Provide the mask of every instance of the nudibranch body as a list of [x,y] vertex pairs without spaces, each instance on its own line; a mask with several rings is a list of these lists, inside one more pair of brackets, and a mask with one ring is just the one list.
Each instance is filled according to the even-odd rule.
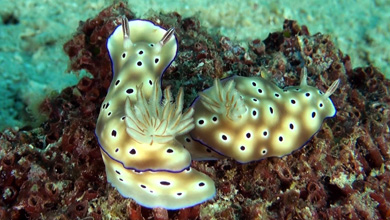
[[324,119],[335,115],[336,110],[329,96],[334,92],[338,85],[339,81],[335,81],[325,94],[316,88],[306,85],[306,68],[301,75],[301,85],[282,89],[266,79],[259,77],[244,77],[236,76],[225,80],[222,84],[219,80],[215,80],[214,86],[203,92],[193,104],[195,127],[186,137],[187,141],[181,140],[189,151],[204,152],[204,154],[196,154],[201,158],[213,157],[210,149],[222,155],[233,158],[238,161],[244,163],[275,156],[280,157],[291,153],[304,145],[320,128]]
[[107,46],[112,63],[114,75],[107,95],[102,105],[96,127],[96,135],[100,144],[103,158],[106,167],[107,179],[125,198],[132,198],[142,205],[148,207],[162,207],[168,209],[178,209],[195,205],[213,197],[215,193],[215,187],[213,181],[206,175],[190,168],[191,157],[188,151],[176,140],[176,136],[186,134],[194,127],[193,120],[193,108],[183,113],[183,93],[180,89],[175,103],[168,87],[164,92],[164,98],[159,79],[165,70],[175,58],[177,50],[177,43],[173,29],[165,30],[149,21],[137,20],[128,22],[125,18],[108,39]]
[[[175,57],[177,50],[177,44],[174,35],[162,46],[159,42],[168,32],[148,21],[138,20],[119,25],[107,41],[107,46],[112,63],[114,75],[106,97],[102,105],[97,124],[96,132],[103,150],[112,158],[116,161],[121,162],[127,169],[136,169],[140,171],[153,170],[166,170],[181,171],[189,165],[191,159],[189,153],[179,145],[172,153],[166,153],[166,157],[155,158],[154,154],[161,154],[162,150],[166,150],[166,146],[155,143],[153,147],[144,147],[143,142],[134,140],[127,132],[126,121],[125,103],[128,98],[131,103],[137,103],[137,95],[142,90],[143,99],[148,99],[153,91],[154,85],[167,66],[170,64]],[[132,33],[125,33],[127,32],[123,25],[129,25],[128,29]],[[160,61],[155,62],[156,58]]]

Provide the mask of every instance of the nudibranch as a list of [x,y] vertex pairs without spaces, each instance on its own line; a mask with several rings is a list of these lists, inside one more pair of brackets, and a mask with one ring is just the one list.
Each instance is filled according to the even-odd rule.
[[137,203],[150,208],[159,207],[170,209],[180,209],[198,204],[213,197],[215,193],[214,181],[206,175],[190,168],[191,157],[189,153],[175,137],[186,134],[194,127],[192,107],[183,113],[183,91],[179,91],[175,103],[169,88],[161,91],[160,78],[165,70],[175,58],[177,51],[177,42],[173,29],[166,30],[149,21],[141,20],[129,21],[123,17],[122,24],[117,27],[107,41],[107,46],[111,60],[114,75],[106,97],[102,104],[95,131],[100,145],[103,159],[106,167],[107,179],[124,197],[134,199]]
[[300,85],[282,89],[263,77],[246,77],[236,76],[223,81],[215,80],[214,86],[200,93],[198,98],[193,102],[195,127],[190,133],[181,137],[181,141],[190,152],[194,150],[196,156],[201,159],[214,157],[215,153],[232,158],[242,163],[254,161],[269,157],[280,157],[289,154],[303,146],[320,128],[324,119],[336,115],[336,110],[329,96],[335,91],[339,84],[339,80],[334,81],[325,93],[312,86],[307,85],[307,71],[303,67]]

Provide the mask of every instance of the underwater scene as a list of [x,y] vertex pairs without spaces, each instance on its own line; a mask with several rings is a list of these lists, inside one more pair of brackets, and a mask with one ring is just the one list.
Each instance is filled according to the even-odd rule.
[[271,1],[251,0],[228,2],[223,0],[175,1],[150,0],[42,1],[0,1],[0,182],[0,220],[37,219],[49,220],[152,219],[158,220],[177,219],[358,219],[390,219],[390,43],[390,2],[385,0],[329,1]]

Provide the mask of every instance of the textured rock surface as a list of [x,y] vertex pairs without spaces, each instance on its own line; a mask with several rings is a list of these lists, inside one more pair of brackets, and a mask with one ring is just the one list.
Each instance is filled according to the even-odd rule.
[[160,14],[147,18],[165,27],[174,27],[179,41],[179,55],[164,75],[163,85],[172,85],[175,94],[179,86],[184,86],[187,107],[198,92],[212,85],[213,78],[233,75],[252,76],[264,71],[280,87],[299,84],[299,73],[304,65],[308,70],[309,76],[308,83],[324,90],[337,78],[341,78],[341,85],[332,97],[338,112],[336,117],[326,121],[317,135],[303,148],[284,158],[273,158],[243,165],[227,159],[214,162],[192,162],[194,167],[210,176],[216,182],[217,194],[214,200],[191,208],[171,212],[161,209],[146,209],[127,199],[122,198],[117,191],[107,184],[103,164],[94,132],[100,105],[104,98],[111,79],[110,63],[105,46],[106,39],[115,27],[119,15],[125,14],[131,20],[135,15],[120,3],[103,11],[96,17],[81,24],[73,39],[63,46],[71,61],[71,68],[75,70],[86,69],[95,78],[83,78],[77,86],[64,89],[59,96],[45,101],[41,109],[49,115],[49,119],[41,127],[34,129],[6,130],[0,134],[0,219],[72,219],[90,217],[96,219],[113,218],[147,219],[151,217],[158,219],[174,218],[179,219],[210,219],[214,217],[218,219],[266,218],[275,219],[319,219],[385,219],[390,217],[390,152],[389,148],[390,104],[389,92],[390,82],[374,67],[351,68],[351,59],[337,48],[327,35],[319,34],[311,35],[306,27],[298,25],[295,21],[286,20],[281,31],[273,32],[265,40],[253,40],[247,51],[225,37],[207,34],[195,18],[182,18],[178,13]]

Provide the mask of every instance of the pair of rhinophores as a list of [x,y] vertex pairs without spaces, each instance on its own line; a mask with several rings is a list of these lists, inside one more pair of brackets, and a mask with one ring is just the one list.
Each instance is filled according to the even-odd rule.
[[206,175],[190,167],[191,160],[207,160],[228,157],[244,163],[275,156],[281,157],[301,147],[319,130],[324,119],[335,115],[336,110],[329,97],[339,85],[338,79],[324,93],[306,83],[306,70],[301,71],[301,85],[281,89],[268,80],[260,77],[247,77],[235,76],[222,81],[216,79],[213,87],[201,92],[190,108],[183,112],[183,90],[180,88],[175,101],[169,87],[162,91],[160,81],[163,73],[175,59],[177,52],[177,42],[173,29],[166,30],[146,20],[137,20],[129,21],[123,17],[122,24],[118,26],[108,39],[107,46],[111,60],[114,75],[106,97],[102,105],[96,128],[96,134],[101,147],[102,156],[106,167],[107,179],[124,197],[133,199],[141,205],[152,208],[159,207],[170,209],[178,209],[193,206],[212,198],[216,192],[213,180]]

